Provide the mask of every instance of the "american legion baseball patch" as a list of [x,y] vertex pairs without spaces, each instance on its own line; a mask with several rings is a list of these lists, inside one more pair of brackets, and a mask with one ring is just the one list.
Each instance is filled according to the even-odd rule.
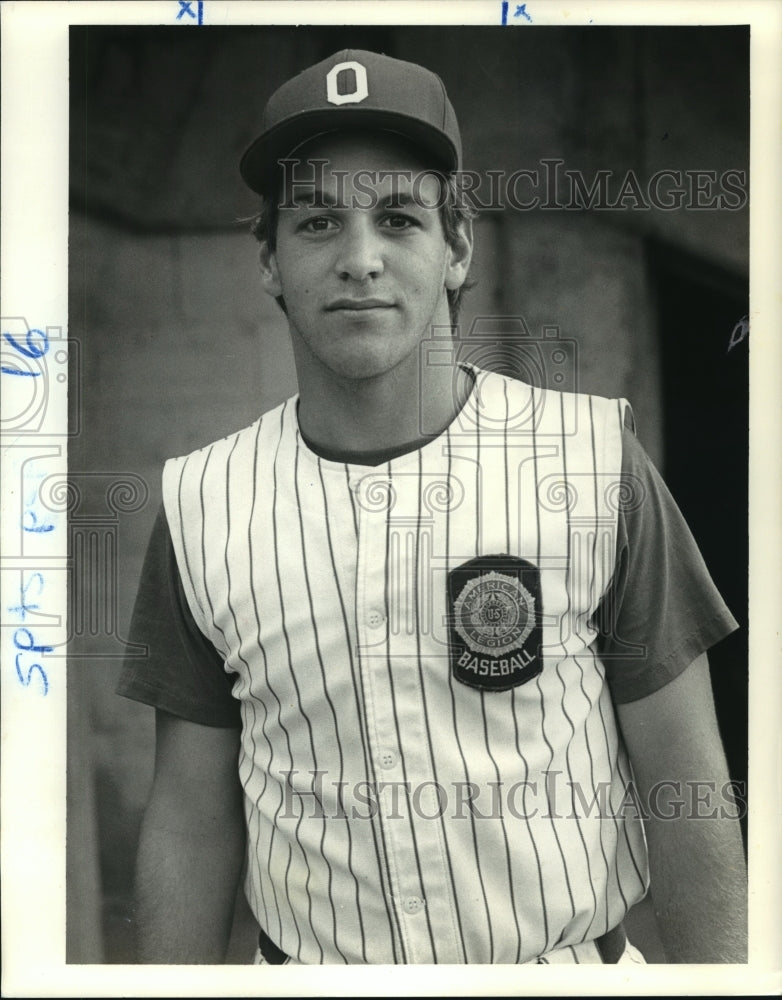
[[493,555],[474,558],[448,572],[449,637],[451,670],[456,679],[463,683],[486,690],[501,691],[524,684],[542,671],[541,640],[542,611],[539,569],[523,559],[507,555]]

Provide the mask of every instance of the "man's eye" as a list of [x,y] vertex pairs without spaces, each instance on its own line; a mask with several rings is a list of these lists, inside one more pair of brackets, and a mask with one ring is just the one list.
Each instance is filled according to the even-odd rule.
[[320,232],[324,232],[334,228],[336,224],[333,219],[326,217],[314,217],[304,222],[300,228],[302,231],[311,233]]
[[398,230],[408,229],[417,225],[417,220],[409,216],[397,213],[393,213],[386,216],[383,220],[382,224],[390,228]]

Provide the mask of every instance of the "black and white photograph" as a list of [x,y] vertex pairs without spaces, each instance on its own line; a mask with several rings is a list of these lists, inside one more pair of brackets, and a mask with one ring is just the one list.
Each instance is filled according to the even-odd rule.
[[[67,27],[67,121],[57,182],[67,206],[67,312],[38,317],[34,303],[3,301],[3,387],[15,390],[3,417],[4,519],[20,538],[3,562],[4,687],[19,701],[61,705],[63,775],[62,956],[68,970],[105,968],[107,996],[144,982],[164,995],[272,995],[277,991],[351,996],[353,967],[383,966],[366,995],[554,992],[576,965],[602,970],[572,979],[569,993],[736,992],[764,951],[753,947],[752,882],[768,851],[751,692],[765,686],[761,580],[750,568],[758,508],[777,518],[750,479],[758,423],[779,421],[749,372],[760,287],[752,210],[756,108],[750,19],[556,20],[540,4],[496,3],[467,24],[456,3],[419,25],[376,3],[371,18],[314,17],[296,24],[259,14],[253,23],[231,23],[229,4],[159,3],[160,20],[75,17]],[[62,413],[57,431],[45,410],[52,398]],[[59,620],[51,597],[58,586],[66,597]],[[302,983],[308,966],[333,966]]]

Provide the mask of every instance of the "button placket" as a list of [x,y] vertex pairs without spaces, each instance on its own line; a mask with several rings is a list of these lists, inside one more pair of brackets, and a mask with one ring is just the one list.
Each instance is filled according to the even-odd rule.
[[380,751],[378,755],[377,760],[379,767],[385,770],[393,769],[396,765],[398,761],[398,756],[395,751],[389,749]]
[[403,909],[407,914],[412,915],[417,914],[423,910],[425,906],[425,901],[420,896],[412,895],[406,898],[403,903]]
[[367,613],[365,621],[368,626],[373,629],[377,629],[385,623],[386,617],[384,613],[378,608],[372,608]]
[[[355,500],[359,519],[359,559],[357,567],[356,620],[360,653],[360,667],[366,690],[367,731],[370,736],[379,808],[376,818],[382,828],[390,891],[400,920],[408,962],[432,962],[434,958],[429,934],[420,932],[428,918],[424,887],[420,880],[441,869],[440,842],[432,823],[419,821],[414,814],[409,783],[429,779],[429,769],[420,758],[427,753],[417,740],[422,730],[422,708],[415,661],[417,639],[409,628],[412,609],[407,606],[418,588],[409,584],[417,570],[414,563],[418,549],[415,543],[419,481],[415,476],[396,476],[391,484],[394,505],[390,513],[379,501],[386,475],[366,477]],[[419,876],[415,857],[419,856],[422,869]]]

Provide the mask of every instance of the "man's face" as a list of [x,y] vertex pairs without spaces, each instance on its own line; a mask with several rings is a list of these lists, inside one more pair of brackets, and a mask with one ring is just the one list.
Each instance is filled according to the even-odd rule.
[[405,145],[388,135],[340,133],[322,137],[295,154],[296,158],[328,161],[320,172],[303,162],[293,177],[303,182],[290,188],[284,201],[295,206],[280,208],[274,253],[262,248],[263,283],[268,292],[285,300],[299,376],[331,374],[340,378],[367,379],[383,375],[403,363],[418,364],[418,345],[433,325],[450,325],[446,290],[460,287],[466,277],[472,247],[468,236],[456,247],[446,244],[439,211],[440,184],[434,176],[419,177],[424,168]]

